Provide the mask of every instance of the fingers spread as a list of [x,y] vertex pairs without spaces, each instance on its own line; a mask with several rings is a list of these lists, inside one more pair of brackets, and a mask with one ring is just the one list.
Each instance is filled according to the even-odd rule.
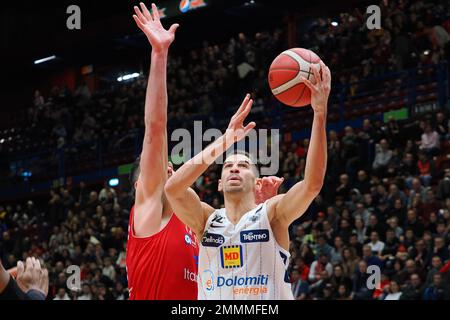
[[153,19],[156,20],[160,20],[160,17],[159,12],[155,4],[153,2],[151,6],[152,7],[152,11]]
[[311,81],[302,76],[300,79],[301,79],[301,80],[312,92],[317,91],[317,89],[315,85],[311,83]]
[[322,79],[319,72],[318,68],[314,65],[312,65],[311,68],[313,72],[316,82],[316,85],[319,85],[322,81]]
[[147,19],[149,21],[153,21],[153,17],[151,15],[149,11],[145,5],[145,4],[141,2],[140,4],[142,11],[144,15]]
[[140,9],[136,6],[134,6],[134,10],[141,23],[141,24],[145,24],[147,21],[147,19],[143,14]]
[[246,134],[250,131],[256,127],[256,123],[254,122],[250,122],[249,125],[248,123],[246,127],[245,125],[244,132]]
[[170,33],[174,34],[179,26],[180,25],[176,23],[176,24],[171,25],[170,29],[169,27],[169,32],[172,32]]

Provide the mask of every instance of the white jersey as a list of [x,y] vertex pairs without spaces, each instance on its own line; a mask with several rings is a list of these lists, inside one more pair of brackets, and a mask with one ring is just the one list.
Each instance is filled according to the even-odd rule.
[[281,300],[293,299],[287,268],[290,256],[289,252],[279,246],[274,237],[267,215],[266,203],[263,203],[244,215],[236,225],[232,224],[228,219],[224,208],[216,210],[207,220],[199,251],[198,286],[198,300]]

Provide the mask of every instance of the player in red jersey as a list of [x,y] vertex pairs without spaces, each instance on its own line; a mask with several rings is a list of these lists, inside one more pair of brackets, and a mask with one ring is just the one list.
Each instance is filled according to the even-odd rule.
[[166,72],[169,46],[173,42],[178,24],[174,24],[167,30],[162,26],[157,8],[153,3],[151,14],[144,4],[140,3],[141,9],[134,7],[135,13],[134,18],[138,26],[147,37],[152,47],[150,72],[148,82],[145,105],[145,132],[141,155],[136,164],[131,176],[135,189],[135,203],[130,213],[130,217],[126,259],[128,278],[128,284],[131,300],[149,299],[153,300],[170,299],[195,299],[197,295],[195,256],[198,256],[198,247],[192,232],[181,223],[174,214],[163,193],[165,183],[172,170],[168,165],[167,134],[167,101]]
[[[174,213],[164,194],[164,186],[168,178],[172,175],[173,169],[168,161],[167,126],[167,102],[166,71],[169,46],[173,42],[178,24],[174,24],[167,31],[162,26],[157,8],[153,3],[151,14],[144,4],[140,3],[141,10],[134,6],[136,14],[133,16],[138,26],[147,37],[152,47],[150,72],[145,100],[145,131],[142,151],[133,168],[130,177],[135,189],[135,204],[131,210],[130,215],[126,262],[128,277],[128,284],[131,300],[197,300],[197,270],[198,246],[196,238],[192,231],[181,222]],[[256,196],[260,203],[275,195],[282,180],[275,177],[266,177],[263,181],[263,187]]]

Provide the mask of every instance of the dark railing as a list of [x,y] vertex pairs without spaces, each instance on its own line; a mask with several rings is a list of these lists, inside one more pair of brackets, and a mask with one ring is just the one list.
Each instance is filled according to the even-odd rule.
[[[328,129],[340,130],[346,125],[359,126],[362,118],[379,118],[384,112],[401,108],[407,108],[411,117],[420,112],[420,105],[430,103],[440,108],[446,104],[449,98],[448,63],[443,62],[437,65],[426,65],[413,69],[369,78],[353,83],[343,84],[335,83],[330,99],[328,116],[329,120]],[[15,189],[33,191],[33,185],[39,182],[59,180],[89,172],[94,172],[101,175],[102,171],[123,164],[132,162],[140,153],[143,134],[143,130],[135,129],[126,133],[116,142],[112,144],[101,139],[86,145],[67,145],[59,149],[49,146],[42,151],[31,154],[13,155],[0,159],[0,167],[11,174],[0,175],[0,198],[4,194],[12,195]],[[252,120],[272,128],[280,128],[282,135],[286,132],[292,133],[292,141],[308,136],[312,119],[310,108],[287,108],[272,99],[273,106],[255,106],[255,113],[251,114]],[[188,118],[188,123],[198,120],[203,120],[203,131],[212,126],[224,129],[234,109],[230,107],[209,116],[200,116]],[[169,122],[169,133],[174,129]]]

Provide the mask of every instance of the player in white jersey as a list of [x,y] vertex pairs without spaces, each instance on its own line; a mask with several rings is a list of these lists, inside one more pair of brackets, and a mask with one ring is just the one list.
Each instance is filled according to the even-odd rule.
[[303,82],[311,89],[311,105],[314,111],[314,117],[309,149],[307,155],[304,179],[296,184],[285,194],[278,195],[257,206],[255,202],[255,190],[260,190],[262,182],[255,164],[248,156],[241,154],[233,154],[225,159],[219,184],[219,189],[224,195],[225,208],[217,210],[202,201],[190,187],[216,159],[236,142],[243,139],[255,126],[253,121],[244,127],[244,121],[250,111],[253,102],[248,94],[230,122],[225,134],[179,168],[165,185],[166,195],[178,217],[198,235],[204,235],[199,239],[200,249],[198,276],[198,299],[293,299],[287,273],[287,268],[290,256],[288,251],[289,243],[288,226],[302,215],[321,190],[326,169],[327,155],[326,125],[327,105],[331,82],[330,70],[321,62],[321,75],[314,66],[315,85],[303,78]]

